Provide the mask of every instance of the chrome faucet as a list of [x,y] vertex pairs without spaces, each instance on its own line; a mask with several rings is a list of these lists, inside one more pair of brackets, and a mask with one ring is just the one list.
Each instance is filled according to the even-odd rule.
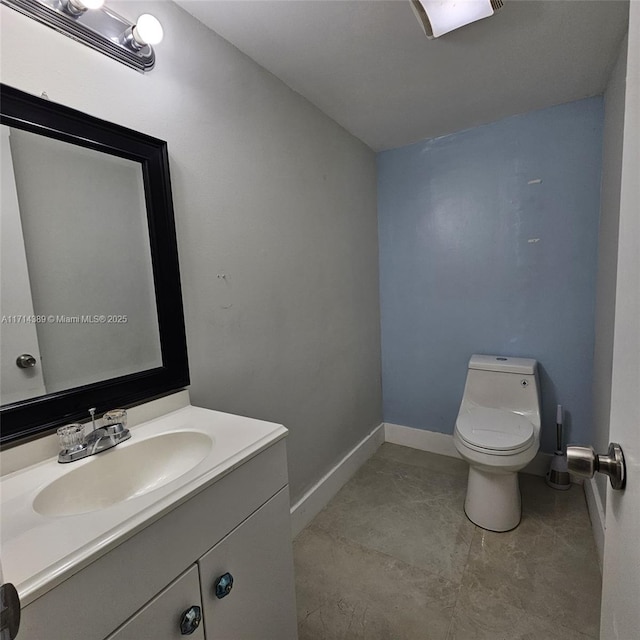
[[80,424],[70,424],[58,429],[61,447],[58,458],[59,463],[68,463],[99,453],[115,446],[131,437],[130,431],[126,428],[127,418],[125,409],[118,409],[107,412],[103,415],[103,426],[96,429],[95,416],[96,408],[90,408],[89,412],[92,419],[92,430],[85,436],[85,426]]

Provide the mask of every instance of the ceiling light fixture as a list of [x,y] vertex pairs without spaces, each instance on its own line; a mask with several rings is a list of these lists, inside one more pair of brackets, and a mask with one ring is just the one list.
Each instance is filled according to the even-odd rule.
[[412,7],[427,37],[431,39],[437,38],[456,29],[477,21],[491,16],[503,6],[503,0],[411,0]]
[[130,67],[142,72],[151,70],[155,63],[155,53],[152,47],[163,39],[163,30],[159,21],[150,14],[142,14],[135,24],[103,6],[104,0],[0,0],[0,2],[39,22],[48,26]]

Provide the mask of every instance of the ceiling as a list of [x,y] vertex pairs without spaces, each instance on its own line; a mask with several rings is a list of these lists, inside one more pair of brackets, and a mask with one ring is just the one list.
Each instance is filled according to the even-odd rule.
[[426,39],[408,0],[176,0],[179,5],[294,89],[374,150],[388,149],[489,122],[505,117],[602,93],[627,25],[628,3],[615,0],[506,0],[504,8],[494,16],[433,40]]

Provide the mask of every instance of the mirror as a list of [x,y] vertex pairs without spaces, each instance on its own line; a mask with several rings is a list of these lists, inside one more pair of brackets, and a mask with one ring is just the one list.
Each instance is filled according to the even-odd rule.
[[188,384],[188,369],[166,143],[2,85],[0,140],[1,148],[0,305],[0,395],[3,444],[87,415],[88,406],[96,406],[99,412],[166,393]]
[[[141,163],[128,160],[0,124],[2,145],[1,164],[2,217],[0,223],[0,323],[0,403],[2,405],[162,366]],[[25,363],[24,355],[34,358]]]

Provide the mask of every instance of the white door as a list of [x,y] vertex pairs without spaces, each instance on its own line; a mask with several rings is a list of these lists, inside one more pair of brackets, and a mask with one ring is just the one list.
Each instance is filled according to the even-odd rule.
[[[14,172],[9,141],[9,129],[3,125],[0,129],[1,178],[0,187],[0,316],[0,404],[6,404],[45,394],[45,390],[35,322],[28,321],[34,313]],[[33,368],[19,368],[15,362],[22,353],[31,355],[37,360]]]
[[624,451],[627,477],[626,488],[622,491],[613,491],[609,485],[607,497],[601,628],[601,640],[629,640],[640,637],[640,282],[640,2],[630,2],[630,11],[624,127],[616,301],[610,429],[610,441],[619,443]]

